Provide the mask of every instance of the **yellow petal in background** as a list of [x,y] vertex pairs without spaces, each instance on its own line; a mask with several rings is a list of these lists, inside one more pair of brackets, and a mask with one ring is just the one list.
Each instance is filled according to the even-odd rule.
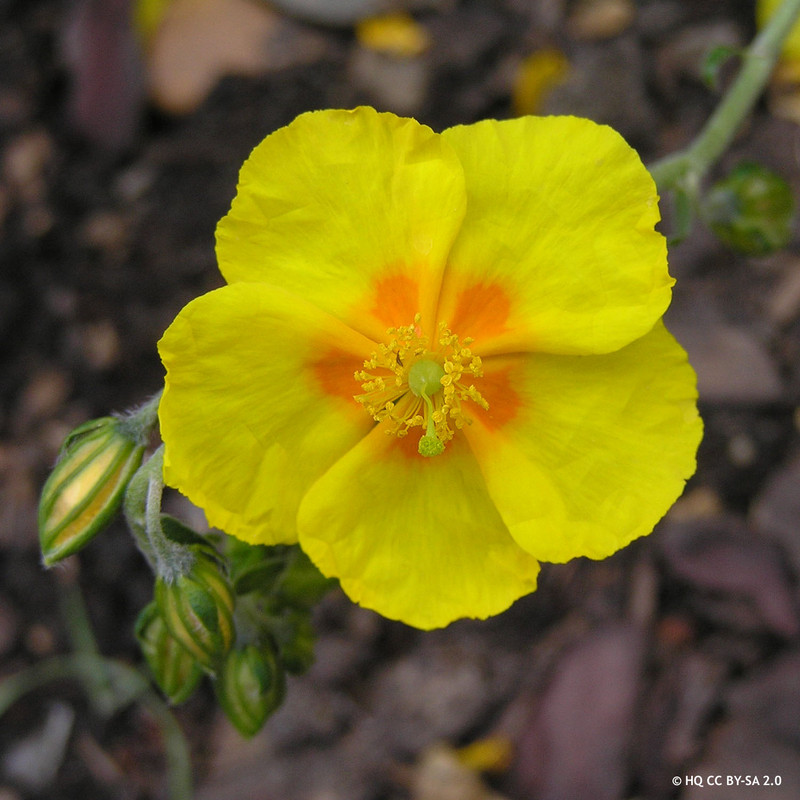
[[133,19],[137,33],[148,46],[161,23],[168,7],[175,0],[135,0],[133,11]]
[[[648,533],[682,492],[685,482],[695,470],[695,454],[702,435],[702,423],[697,413],[695,377],[684,352],[660,322],[651,333],[616,353],[599,356],[532,355],[518,359],[515,381],[521,407],[513,420],[497,431],[488,427],[479,413],[465,433],[483,471],[490,494],[517,543],[541,561],[563,562],[578,556],[604,558],[640,536]],[[563,506],[551,505],[553,513],[544,517],[537,493],[539,486],[554,487]],[[493,359],[486,359],[487,371]]]
[[415,21],[410,15],[403,13],[396,13],[364,19],[356,25],[356,37],[364,47],[399,58],[410,58],[420,55],[430,47],[430,37],[425,28]]
[[442,136],[455,149],[464,168],[467,185],[467,216],[451,253],[438,315],[463,337],[473,334],[459,323],[466,295],[479,285],[495,285],[511,299],[505,330],[490,341],[476,341],[475,350],[481,354],[523,351],[563,353],[596,353],[613,351],[647,332],[670,304],[672,279],[668,274],[665,239],[653,229],[659,217],[655,184],[636,154],[613,129],[576,117],[526,117],[498,122],[491,120],[445,130]]
[[546,49],[535,52],[526,57],[518,67],[512,88],[512,105],[515,116],[523,116],[539,113],[550,90],[564,80],[569,70],[569,64],[565,55],[556,49]]
[[446,257],[464,215],[465,199],[462,169],[455,154],[441,137],[415,121],[361,107],[353,111],[323,111],[304,114],[263,141],[243,166],[236,198],[217,230],[217,252],[221,271],[228,282],[251,281],[273,282],[307,299],[371,337],[383,337],[388,325],[410,325],[409,318],[389,318],[381,313],[382,298],[375,288],[382,281],[399,281],[414,294],[408,304],[429,319],[433,314]]
[[183,309],[159,343],[159,351],[167,369],[166,386],[159,412],[162,435],[165,442],[165,479],[205,510],[211,524],[253,544],[296,541],[295,514],[303,492],[340,455],[360,439],[374,424],[358,404],[332,390],[318,366],[320,357],[336,351],[342,374],[351,376],[373,344],[301,299],[264,285],[241,284],[225,287],[198,298]]
[[333,466],[313,485],[299,508],[298,525],[301,545],[324,574],[338,576],[343,589],[354,601],[385,616],[424,629],[439,627],[461,617],[484,618],[504,610],[517,598],[534,590],[539,565],[514,543],[488,495],[480,471],[462,437],[455,437],[441,456],[423,460],[416,452],[416,436],[401,440],[388,436],[380,425]]

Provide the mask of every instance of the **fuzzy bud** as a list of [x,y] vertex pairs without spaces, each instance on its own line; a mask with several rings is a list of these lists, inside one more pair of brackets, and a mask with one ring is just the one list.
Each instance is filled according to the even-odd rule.
[[233,621],[234,595],[229,582],[216,559],[199,550],[189,571],[169,583],[160,577],[156,581],[155,596],[159,611],[170,633],[205,669],[214,672],[230,648],[234,638],[234,625]]
[[193,694],[203,675],[202,669],[196,659],[172,636],[159,612],[156,604],[152,602],[142,610],[136,623],[135,633],[143,653],[157,684],[170,703],[176,705],[183,703]]
[[232,650],[227,657],[215,685],[218,701],[229,720],[243,736],[250,737],[259,731],[270,714],[279,707],[285,695],[285,676],[272,647],[265,645],[258,646],[251,644],[241,649]]

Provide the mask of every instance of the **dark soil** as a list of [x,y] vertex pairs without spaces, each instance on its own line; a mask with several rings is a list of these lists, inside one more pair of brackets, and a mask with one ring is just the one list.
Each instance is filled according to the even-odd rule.
[[[319,608],[319,659],[309,674],[291,683],[288,702],[254,741],[243,743],[216,712],[209,686],[175,712],[192,746],[199,798],[271,800],[490,800],[490,789],[512,800],[800,798],[800,415],[800,262],[797,237],[781,254],[759,259],[734,254],[700,227],[670,257],[678,283],[668,323],[697,367],[706,432],[696,478],[657,532],[604,562],[580,562],[545,568],[539,590],[496,619],[424,634],[378,618],[334,594]],[[349,28],[283,18],[283,32],[298,44],[279,66],[254,77],[225,76],[194,112],[171,116],[144,97],[136,59],[125,82],[109,65],[128,58],[124,0],[0,0],[0,680],[72,647],[62,608],[66,587],[81,587],[101,652],[130,664],[140,661],[131,626],[152,593],[152,578],[123,527],[117,523],[64,568],[46,572],[40,567],[35,519],[37,495],[65,434],[82,421],[136,405],[158,389],[163,375],[154,344],[182,305],[220,283],[213,251],[213,229],[233,198],[240,163],[264,136],[308,109],[366,103],[412,115],[436,128],[511,114],[511,86],[520,59],[543,45],[561,47],[574,67],[570,79],[549,96],[543,112],[581,114],[616,126],[649,162],[689,142],[720,98],[700,80],[697,64],[709,44],[745,44],[755,33],[750,4],[729,0],[637,0],[635,17],[610,36],[578,26],[581,3],[564,0],[448,0],[408,3],[433,37],[430,51],[404,67],[365,51]],[[168,796],[159,729],[147,711],[135,705],[104,719],[76,683],[61,681],[29,695],[5,713],[0,731],[0,800],[85,798],[139,800]],[[762,102],[720,167],[755,159],[779,171],[800,195],[800,127],[772,115]],[[482,780],[460,769],[448,749],[492,736],[511,744],[512,758]],[[411,88],[398,96],[398,68]],[[63,743],[47,733],[62,721]],[[111,60],[92,67],[97,48]]]

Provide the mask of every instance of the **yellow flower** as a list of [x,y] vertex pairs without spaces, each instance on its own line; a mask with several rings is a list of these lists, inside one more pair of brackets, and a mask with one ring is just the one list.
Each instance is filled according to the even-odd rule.
[[412,120],[363,108],[306,113],[262,142],[245,164],[232,208],[217,229],[217,253],[227,285],[185,306],[159,344],[168,377],[159,415],[166,447],[165,479],[206,510],[210,523],[251,543],[298,542],[325,575],[336,577],[353,601],[418,627],[431,629],[459,618],[492,616],[535,588],[539,562],[605,557],[652,529],[692,475],[701,428],[695,405],[695,378],[684,353],[659,321],[672,296],[664,238],[652,229],[659,218],[654,183],[635,153],[614,130],[574,117],[526,118],[454,127],[438,134]]

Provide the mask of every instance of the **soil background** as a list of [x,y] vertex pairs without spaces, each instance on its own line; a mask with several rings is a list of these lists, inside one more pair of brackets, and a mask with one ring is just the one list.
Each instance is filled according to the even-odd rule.
[[[544,567],[539,590],[490,622],[461,622],[427,634],[376,617],[334,592],[317,611],[318,661],[307,675],[291,680],[287,703],[251,742],[240,739],[216,710],[208,685],[175,713],[191,744],[200,800],[498,800],[701,800],[800,798],[800,417],[800,260],[797,235],[785,251],[762,259],[737,255],[700,227],[669,256],[677,290],[667,320],[697,369],[706,432],[696,477],[657,531],[607,560]],[[154,85],[153,68],[132,33],[127,0],[0,0],[0,680],[72,648],[63,608],[66,588],[81,588],[102,654],[133,665],[142,661],[131,633],[135,617],[152,595],[152,576],[119,522],[63,567],[47,573],[40,565],[36,529],[36,498],[66,432],[85,420],[136,405],[158,390],[163,378],[154,343],[187,301],[221,284],[213,249],[214,227],[233,197],[240,163],[263,137],[308,109],[366,104],[415,116],[435,129],[514,113],[514,85],[525,57],[543,48],[560,49],[571,65],[564,81],[542,99],[540,113],[574,113],[614,125],[649,162],[690,142],[721,97],[700,79],[702,54],[715,44],[743,45],[754,35],[752,4],[730,0],[595,2],[556,0],[431,0],[405,4],[430,38],[424,53],[402,57],[377,52],[357,39],[352,23],[381,5],[370,0],[282,2],[273,7],[256,66],[212,70],[208,91],[190,99]],[[0,728],[1,800],[139,799],[168,797],[160,730],[148,710],[134,704],[108,717],[98,714],[78,685],[65,679],[28,695],[4,714]],[[754,159],[782,173],[800,197],[800,128],[762,102],[719,167]],[[477,741],[494,756],[465,758],[470,770],[453,754]],[[196,511],[171,496],[175,511],[202,525]]]

